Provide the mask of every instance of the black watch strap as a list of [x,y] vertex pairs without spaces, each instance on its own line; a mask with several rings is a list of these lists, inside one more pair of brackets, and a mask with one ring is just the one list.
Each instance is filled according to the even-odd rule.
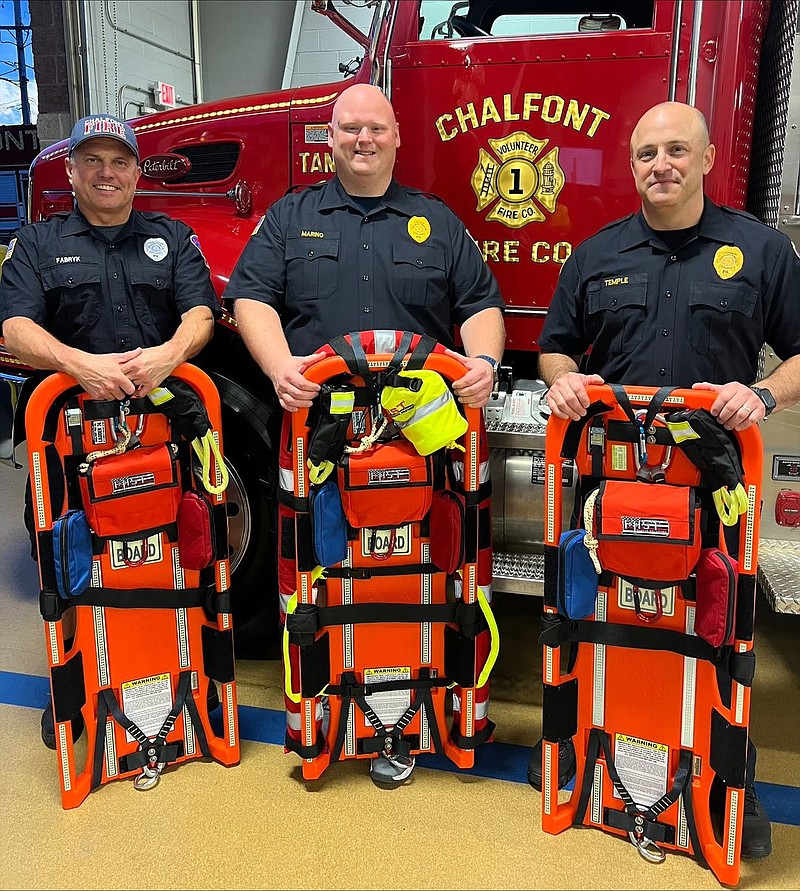
[[755,393],[765,406],[765,417],[769,416],[776,406],[776,401],[773,395],[767,388],[763,387],[752,386],[750,389]]

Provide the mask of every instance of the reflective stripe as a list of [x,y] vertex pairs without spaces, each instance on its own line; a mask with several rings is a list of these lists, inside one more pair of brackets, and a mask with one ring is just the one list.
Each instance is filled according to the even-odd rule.
[[[488,482],[490,478],[490,467],[489,462],[481,462],[479,466],[479,483],[482,484]],[[464,474],[464,465],[462,461],[454,460],[452,463],[452,468],[455,479],[459,482],[463,482]]]
[[341,392],[333,391],[330,395],[331,402],[330,409],[330,414],[335,415],[343,415],[352,413],[354,407],[355,391],[347,391]]
[[424,420],[427,416],[440,409],[446,406],[452,398],[448,392],[424,404],[418,404],[413,416],[407,421],[402,421],[399,417],[394,419],[398,427],[402,429],[412,426],[420,420]]
[[294,491],[294,473],[292,469],[279,468],[279,485],[281,489],[293,493]]
[[[483,701],[475,701],[473,705],[474,715],[475,720],[482,720],[488,718],[488,711],[489,703],[488,699]],[[453,690],[453,711],[460,714],[461,708],[461,696]]]
[[684,442],[694,439],[700,439],[700,435],[693,429],[688,421],[667,421],[667,426],[672,436],[674,442],[679,445]]
[[[298,732],[301,730],[301,715],[299,711],[292,711],[286,710],[286,719],[288,729]],[[315,717],[316,721],[322,721],[323,717],[322,701],[318,698],[315,711]]]
[[373,331],[375,354],[384,353],[394,353],[399,343],[398,337],[404,333],[389,329],[377,329]]

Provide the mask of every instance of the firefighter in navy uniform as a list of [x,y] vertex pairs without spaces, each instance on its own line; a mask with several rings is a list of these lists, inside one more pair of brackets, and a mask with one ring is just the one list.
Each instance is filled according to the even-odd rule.
[[[800,262],[790,239],[746,213],[715,205],[703,194],[703,178],[712,168],[715,154],[702,113],[682,103],[662,103],[649,110],[639,121],[631,137],[631,167],[642,204],[640,212],[609,225],[580,245],[563,267],[539,343],[541,352],[540,374],[549,386],[547,402],[555,416],[576,420],[585,415],[589,402],[584,386],[606,382],[657,387],[668,385],[714,391],[717,395],[711,411],[725,428],[739,431],[800,400],[800,302],[797,298]],[[750,741],[746,777],[742,857],[767,857],[771,852],[771,826],[754,788],[756,750]],[[757,382],[759,352],[766,341],[783,362],[768,378]],[[560,746],[559,783],[565,785],[576,769],[571,740]],[[530,760],[529,779],[536,788],[541,788],[541,742]]]
[[[458,323],[466,354],[467,372],[453,387],[461,403],[482,407],[488,401],[504,346],[503,302],[496,281],[460,220],[441,200],[398,184],[391,175],[401,137],[391,104],[376,87],[361,84],[346,89],[336,101],[328,131],[337,173],[332,180],[285,196],[270,207],[242,253],[223,295],[234,300],[237,322],[248,349],[273,384],[281,405],[288,413],[310,405],[320,387],[304,378],[303,371],[317,356],[314,351],[339,334],[372,329],[409,330],[431,336],[451,350],[455,347],[453,326]],[[370,761],[371,777],[380,785],[397,785],[410,777],[414,760],[382,755]],[[286,699],[288,733],[299,740],[300,716],[295,705]],[[291,591],[281,588],[282,614]]]
[[[76,201],[76,210],[22,227],[8,247],[0,280],[0,323],[8,350],[35,369],[70,373],[92,399],[120,399],[147,394],[182,363],[194,356],[210,341],[220,308],[197,238],[188,226],[161,213],[140,213],[131,208],[140,173],[138,145],[131,125],[109,115],[91,115],[74,124],[65,165]],[[52,709],[49,702],[42,717],[42,738],[49,748],[56,749]],[[29,480],[26,496],[26,523],[36,552]],[[74,634],[74,614],[70,610],[63,616],[65,639]]]

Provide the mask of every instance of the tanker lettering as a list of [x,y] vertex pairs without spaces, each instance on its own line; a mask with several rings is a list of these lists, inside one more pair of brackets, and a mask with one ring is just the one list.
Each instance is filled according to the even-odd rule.
[[328,173],[335,173],[335,165],[331,153],[307,152],[299,152],[298,156],[300,160],[302,173],[317,173],[321,172]]

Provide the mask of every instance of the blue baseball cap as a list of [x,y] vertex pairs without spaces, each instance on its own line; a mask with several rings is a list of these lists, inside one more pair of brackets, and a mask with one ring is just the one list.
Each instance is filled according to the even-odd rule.
[[125,144],[134,154],[138,164],[139,154],[137,139],[130,125],[114,116],[104,114],[85,116],[74,125],[69,142],[69,155],[71,156],[78,146],[90,139],[100,137],[115,139]]

